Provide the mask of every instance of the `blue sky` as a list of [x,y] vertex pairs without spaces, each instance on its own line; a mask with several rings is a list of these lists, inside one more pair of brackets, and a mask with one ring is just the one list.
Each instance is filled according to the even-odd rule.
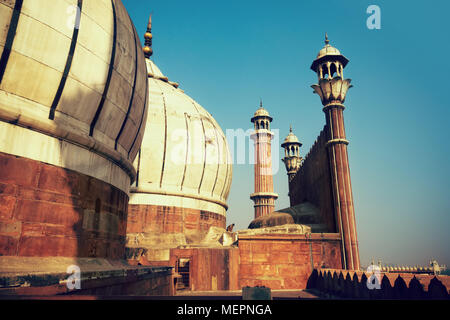
[[[260,97],[273,118],[272,129],[279,129],[281,138],[288,134],[290,123],[303,145],[301,153],[305,156],[325,123],[320,100],[309,87],[318,80],[309,67],[324,43],[324,33],[328,32],[331,44],[339,49],[350,61],[344,73],[354,86],[347,95],[345,118],[357,227],[362,265],[367,265],[373,257],[387,263],[403,265],[427,264],[432,257],[450,266],[450,152],[448,78],[450,71],[448,56],[450,48],[447,18],[450,13],[450,2],[445,1],[301,1],[160,1],[123,0],[143,40],[149,13],[153,13],[153,60],[170,80],[179,82],[182,89],[210,112],[225,130],[251,127],[250,119],[258,106]],[[235,223],[239,229],[246,228],[253,216],[253,204],[248,196],[253,192],[253,166],[235,165],[226,223]],[[280,196],[276,203],[276,209],[289,207],[288,184],[284,164],[280,162],[280,169],[274,177],[274,189]],[[366,8],[373,3],[381,8],[381,30],[368,30]]]

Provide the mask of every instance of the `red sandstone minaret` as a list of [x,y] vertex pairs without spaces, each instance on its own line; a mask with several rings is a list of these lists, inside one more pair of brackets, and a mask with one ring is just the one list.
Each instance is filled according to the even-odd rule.
[[275,207],[275,201],[279,196],[273,192],[272,159],[271,161],[271,141],[274,134],[270,130],[270,123],[272,119],[267,111],[262,107],[262,100],[259,108],[255,113],[251,121],[254,125],[255,132],[251,135],[251,139],[254,140],[255,146],[255,192],[249,197],[254,201],[255,215],[255,219],[259,217],[268,215],[274,211]]
[[344,103],[347,91],[351,86],[351,79],[344,79],[343,71],[349,60],[340,53],[336,48],[332,47],[329,43],[328,37],[326,35],[325,45],[310,68],[317,73],[319,83],[312,86],[315,91],[320,97],[324,107],[323,110],[325,114],[328,133],[328,140],[327,144],[332,181],[332,185],[334,205],[338,226],[342,239],[344,251],[343,260],[345,269],[356,270],[360,269],[360,263],[353,200],[347,149],[349,143],[346,139],[344,124],[343,112],[345,108],[343,104]]

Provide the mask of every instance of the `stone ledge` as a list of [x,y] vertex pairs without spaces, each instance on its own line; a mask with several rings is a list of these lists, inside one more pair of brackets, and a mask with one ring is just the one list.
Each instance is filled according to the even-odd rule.
[[171,267],[156,267],[132,266],[121,260],[110,260],[95,258],[70,258],[52,257],[46,258],[24,257],[0,257],[0,294],[14,294],[14,289],[39,288],[46,287],[46,292],[51,295],[69,293],[70,291],[66,286],[68,279],[71,274],[67,273],[67,267],[74,265],[79,266],[81,271],[80,280],[82,285],[82,289],[88,289],[105,286],[123,284],[139,281],[152,278],[171,276],[173,272]]

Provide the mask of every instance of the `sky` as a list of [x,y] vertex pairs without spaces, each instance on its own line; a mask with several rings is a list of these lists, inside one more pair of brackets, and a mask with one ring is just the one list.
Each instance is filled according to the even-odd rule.
[[[353,87],[348,91],[344,115],[347,138],[350,142],[348,149],[361,262],[364,267],[373,260],[395,265],[428,265],[431,258],[450,267],[450,153],[449,58],[450,47],[447,18],[450,13],[450,1],[351,1],[333,0],[311,1],[177,1],[122,0],[143,40],[149,14],[153,15],[153,60],[170,80],[178,82],[183,90],[212,114],[224,131],[252,128],[250,120],[261,100],[273,118],[272,129],[279,130],[281,140],[289,133],[289,124],[302,143],[301,154],[306,155],[326,122],[320,99],[309,86],[317,82],[317,75],[308,68],[324,44],[324,33],[328,33],[331,44],[350,60],[344,72],[345,78],[351,78]],[[254,215],[253,203],[248,197],[254,190],[253,166],[248,162],[233,165],[233,181],[228,201],[227,224],[235,223],[237,229],[246,229]],[[273,166],[279,168],[274,176],[274,189],[279,195],[275,209],[289,208],[288,182],[284,164],[280,161]],[[381,29],[369,29],[366,22],[371,15],[366,9],[371,5],[378,5],[381,13]],[[281,142],[273,140],[272,152],[282,157]]]

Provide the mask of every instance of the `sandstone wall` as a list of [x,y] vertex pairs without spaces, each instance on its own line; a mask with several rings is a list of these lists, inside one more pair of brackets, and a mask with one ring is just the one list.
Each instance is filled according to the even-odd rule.
[[323,266],[341,268],[341,260],[340,239],[338,234],[311,234],[311,238],[307,235],[296,235],[283,234],[279,235],[240,235],[239,240],[239,246],[240,262],[239,267],[240,287],[251,286],[266,286],[273,290],[280,289],[302,289],[306,288],[308,279],[313,269]]
[[0,153],[0,256],[49,257],[92,257],[116,259],[123,259],[126,234],[127,210],[128,197],[126,193],[101,180],[73,171],[33,160]]
[[226,220],[226,216],[212,212],[195,209],[168,206],[150,205],[129,205],[128,222],[127,234],[150,232],[159,233],[183,233],[187,231],[200,231],[207,232],[211,226],[225,228]]
[[334,214],[332,188],[330,168],[328,153],[326,148],[326,144],[328,140],[327,133],[326,125],[321,132],[305,158],[303,163],[294,178],[289,185],[290,206],[295,206],[308,201],[320,209],[320,221],[327,226],[327,232],[337,232]]

